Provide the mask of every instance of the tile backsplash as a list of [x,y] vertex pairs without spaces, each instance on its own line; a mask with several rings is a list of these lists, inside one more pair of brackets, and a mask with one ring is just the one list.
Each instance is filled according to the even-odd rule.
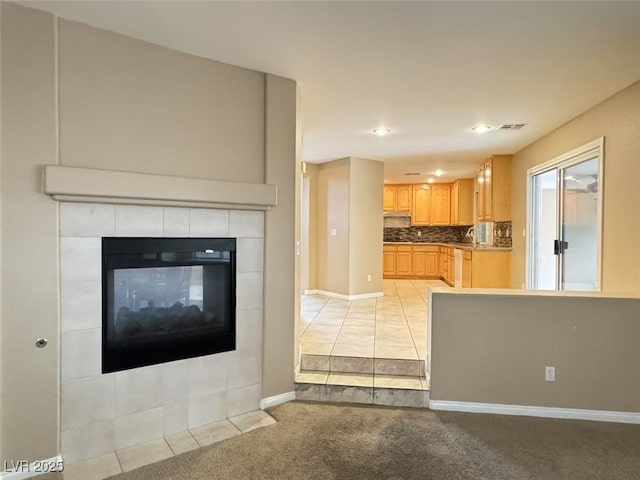
[[503,222],[495,222],[494,225],[493,245],[497,247],[505,247],[512,248],[512,221],[505,221]]
[[398,242],[453,243],[466,243],[471,242],[469,238],[464,236],[469,227],[465,226],[423,226],[415,227],[402,227],[404,228],[388,227],[384,228],[384,233],[383,240],[387,242]]
[[[469,226],[390,226],[386,218],[383,239],[386,242],[403,242],[446,243],[471,243],[471,238],[465,236]],[[512,248],[512,221],[505,221],[493,223],[493,245],[497,247]]]

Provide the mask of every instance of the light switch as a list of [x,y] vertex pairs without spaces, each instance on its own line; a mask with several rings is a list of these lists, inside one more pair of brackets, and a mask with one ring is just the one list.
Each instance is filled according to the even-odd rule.
[[331,229],[330,232],[331,236],[336,237],[337,235],[337,229],[333,228],[335,229]]

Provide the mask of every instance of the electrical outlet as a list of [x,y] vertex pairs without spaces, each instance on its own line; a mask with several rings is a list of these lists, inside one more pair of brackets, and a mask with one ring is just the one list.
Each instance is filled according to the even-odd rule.
[[422,236],[422,233],[419,229],[417,232],[417,236],[420,237]]
[[555,367],[551,366],[546,366],[545,369],[545,381],[550,382],[554,382],[555,380]]
[[334,228],[333,230],[332,228],[330,232],[331,236],[336,237],[337,235],[337,229]]
[[372,278],[372,276],[373,275],[369,274],[367,276],[367,281],[370,282],[371,282]]

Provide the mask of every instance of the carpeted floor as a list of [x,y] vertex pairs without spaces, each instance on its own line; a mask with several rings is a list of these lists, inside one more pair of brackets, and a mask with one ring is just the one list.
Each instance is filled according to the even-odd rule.
[[348,480],[353,479],[485,479],[489,480],[512,479],[632,480],[640,478],[640,425],[626,425],[595,422],[472,414],[438,413],[425,410],[368,407],[293,402],[272,409],[270,413],[278,420],[278,424],[112,478],[120,480],[205,479],[324,479]]
[[517,479],[631,480],[640,478],[640,425],[632,425],[523,417],[435,412],[424,410],[293,402],[269,410],[279,423],[211,446],[187,453],[113,478],[119,480],[208,479],[242,480],[259,479],[345,479],[421,479],[484,479],[488,480]]

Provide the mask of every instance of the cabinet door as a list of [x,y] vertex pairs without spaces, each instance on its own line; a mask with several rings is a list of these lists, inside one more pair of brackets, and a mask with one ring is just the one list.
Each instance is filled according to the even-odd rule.
[[412,258],[412,269],[413,275],[418,276],[427,276],[427,252],[421,251],[414,251]]
[[485,163],[484,170],[484,220],[488,221],[492,219],[493,193],[492,164],[491,159]]
[[383,252],[383,276],[396,276],[396,253],[395,249],[388,250],[385,248]]
[[451,225],[459,225],[459,182],[457,182],[452,185],[451,190]]
[[453,252],[453,250],[450,250],[449,259],[449,266],[448,270],[449,276],[449,282],[453,284],[455,280],[455,260]]
[[412,274],[412,252],[408,251],[397,252],[396,259],[396,274],[399,275],[408,276]]
[[413,185],[413,198],[412,221],[412,225],[430,225],[431,197],[431,188],[427,185]]
[[438,258],[438,252],[426,252],[425,265],[425,276],[438,276],[439,271]]
[[465,288],[472,288],[472,260],[464,258],[463,262],[462,281],[462,286]]
[[396,211],[401,212],[411,212],[411,203],[412,189],[411,185],[397,185],[396,202]]
[[477,212],[479,220],[484,220],[485,216],[484,214],[485,206],[485,189],[484,164],[480,169],[478,175],[478,201]]
[[451,211],[451,202],[450,204],[451,189],[450,185],[434,185],[432,188],[432,208],[430,221],[432,225],[450,225],[451,221],[450,217]]
[[397,187],[394,185],[384,185],[383,208],[384,212],[396,212],[396,207]]

